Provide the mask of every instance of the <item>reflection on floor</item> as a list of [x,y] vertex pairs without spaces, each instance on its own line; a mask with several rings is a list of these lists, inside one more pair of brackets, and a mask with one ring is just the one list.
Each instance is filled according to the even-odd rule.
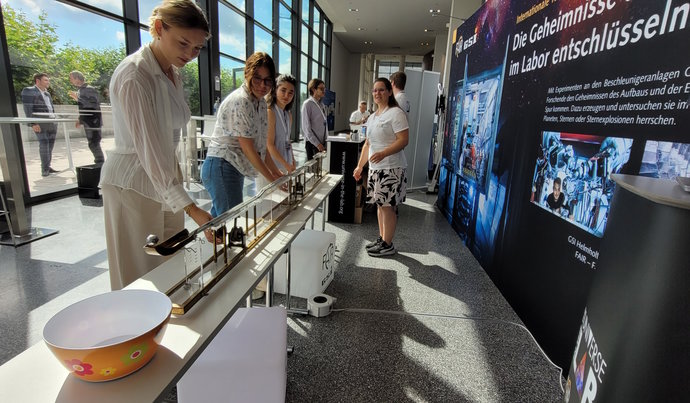
[[[336,233],[337,245],[335,278],[325,293],[337,298],[335,309],[344,309],[322,318],[293,316],[288,319],[288,344],[296,348],[288,360],[287,402],[316,401],[408,401],[487,402],[521,401],[554,402],[562,400],[558,371],[548,363],[528,334],[523,329],[503,321],[519,321],[516,315],[440,213],[434,208],[435,196],[412,192],[400,210],[399,226],[394,242],[399,254],[386,258],[373,258],[364,253],[364,244],[374,239],[377,232],[376,214],[367,212],[361,225],[328,223],[325,230]],[[42,325],[58,310],[85,297],[109,290],[102,212],[99,202],[74,196],[31,207],[31,225],[59,229],[58,234],[18,248],[0,246],[0,302],[3,306],[0,324],[0,364],[41,340]],[[205,208],[210,207],[202,189],[198,188],[194,193]],[[305,301],[297,299],[292,306],[306,307]],[[466,317],[481,318],[490,320],[471,320]],[[174,393],[166,400],[175,401]]]

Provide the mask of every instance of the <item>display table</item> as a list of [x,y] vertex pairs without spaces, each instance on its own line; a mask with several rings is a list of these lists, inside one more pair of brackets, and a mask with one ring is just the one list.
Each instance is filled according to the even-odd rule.
[[[161,401],[194,362],[239,307],[245,303],[246,298],[305,226],[314,213],[343,178],[338,175],[327,175],[298,206],[267,235],[224,277],[184,316],[172,316],[159,349],[151,361],[136,373],[114,381],[99,383],[85,382],[70,374],[49,351],[44,342],[38,343],[0,367],[0,402],[146,402]],[[166,291],[179,279],[184,277],[184,255],[180,253],[126,288]]]
[[329,136],[327,140],[329,144],[327,149],[329,164],[329,172],[333,174],[338,174],[343,176],[343,180],[338,189],[329,196],[328,215],[328,220],[338,222],[351,223],[355,222],[356,193],[357,183],[352,175],[358,163],[360,152],[365,140],[361,138],[355,141],[347,139],[343,134],[339,136]]
[[240,308],[236,312],[177,384],[177,398],[179,403],[254,402],[285,402],[287,371],[287,320],[286,311],[283,307],[257,308]]
[[622,402],[679,402],[688,400],[688,378],[690,374],[690,301],[690,271],[688,255],[690,235],[690,194],[683,191],[675,181],[616,174],[612,176],[617,185],[612,202],[606,231],[601,247],[601,255],[592,284],[571,365],[568,391],[571,401]]

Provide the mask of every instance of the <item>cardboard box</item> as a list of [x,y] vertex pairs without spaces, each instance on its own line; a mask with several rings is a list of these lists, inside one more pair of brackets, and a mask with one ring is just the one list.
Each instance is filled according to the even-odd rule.
[[354,223],[356,224],[360,224],[362,223],[363,207],[361,206],[355,208],[354,219]]
[[355,207],[361,207],[362,205],[362,194],[363,186],[361,185],[356,185],[355,200]]

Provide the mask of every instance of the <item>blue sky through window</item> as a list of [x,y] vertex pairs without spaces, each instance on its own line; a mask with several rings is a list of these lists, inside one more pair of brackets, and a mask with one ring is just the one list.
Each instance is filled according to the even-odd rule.
[[[58,46],[63,47],[70,43],[89,49],[97,49],[109,47],[118,48],[124,44],[125,38],[123,24],[76,8],[54,0],[2,0],[3,4],[7,4],[16,11],[24,14],[27,19],[37,24],[39,22],[38,16],[42,11],[46,12],[50,24],[55,26],[58,37]],[[87,2],[110,11],[119,3],[121,9],[121,0],[92,0]]]

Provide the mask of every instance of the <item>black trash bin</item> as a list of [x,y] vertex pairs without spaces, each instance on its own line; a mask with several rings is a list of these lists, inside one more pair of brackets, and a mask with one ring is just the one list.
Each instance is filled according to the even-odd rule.
[[81,198],[100,199],[100,194],[98,185],[100,180],[101,164],[93,164],[89,165],[81,166],[76,167],[79,197]]

